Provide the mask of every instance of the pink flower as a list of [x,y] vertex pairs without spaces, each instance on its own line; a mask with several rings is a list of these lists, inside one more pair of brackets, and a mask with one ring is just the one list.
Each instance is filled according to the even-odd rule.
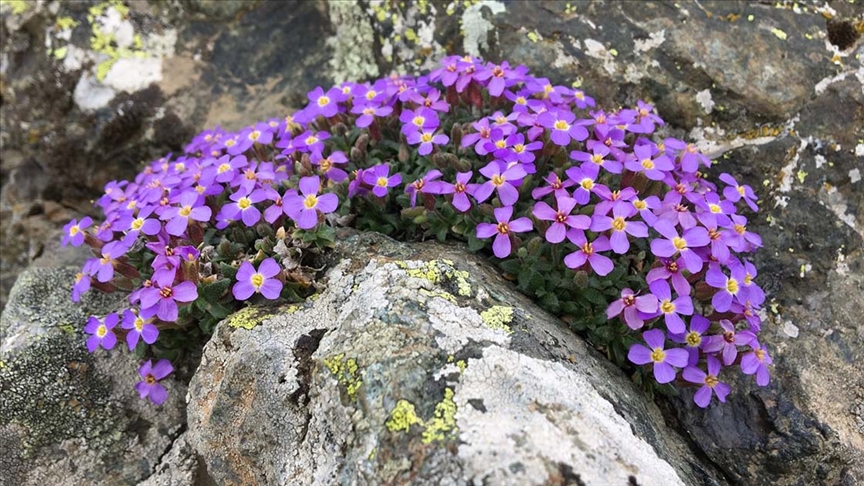
[[662,330],[652,329],[643,333],[643,337],[648,347],[641,344],[634,344],[629,348],[628,359],[638,365],[653,363],[654,367],[653,371],[656,381],[661,384],[669,383],[675,379],[676,375],[675,367],[682,368],[686,366],[688,361],[688,352],[680,348],[664,349],[665,343],[665,338]]
[[94,352],[100,345],[105,349],[112,349],[115,345],[117,341],[116,336],[113,331],[119,320],[118,314],[114,313],[110,313],[104,317],[104,322],[93,316],[90,317],[84,329],[85,332],[92,335],[85,342],[90,353]]
[[282,282],[276,278],[282,271],[281,266],[272,258],[267,258],[261,262],[257,271],[250,262],[244,261],[239,268],[236,275],[237,281],[232,289],[232,293],[237,300],[243,301],[249,299],[253,294],[259,293],[268,299],[273,300],[278,299],[282,290],[283,286]]
[[317,195],[320,188],[320,178],[316,176],[302,178],[299,183],[300,195],[292,195],[287,197],[284,203],[286,212],[296,221],[298,227],[302,229],[310,229],[315,227],[318,223],[318,212],[325,214],[332,213],[338,206],[338,196],[332,193]]
[[683,370],[682,376],[686,381],[702,385],[694,396],[694,401],[700,408],[706,408],[711,402],[712,393],[715,394],[720,402],[725,402],[726,397],[731,391],[731,387],[727,384],[719,381],[717,377],[722,368],[721,363],[715,358],[710,355],[707,359],[707,363],[708,373],[694,366],[689,366]]
[[488,238],[495,235],[495,239],[493,243],[493,252],[497,258],[504,258],[510,255],[512,249],[510,237],[511,233],[519,233],[531,231],[533,228],[533,224],[530,219],[523,217],[510,221],[513,211],[512,205],[494,209],[494,214],[498,224],[482,223],[478,224],[476,229],[478,238]]

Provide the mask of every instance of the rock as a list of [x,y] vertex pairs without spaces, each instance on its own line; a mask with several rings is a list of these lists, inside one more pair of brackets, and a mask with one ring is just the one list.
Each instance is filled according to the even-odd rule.
[[427,244],[405,245],[371,233],[348,238],[338,254],[341,260],[326,273],[327,290],[304,305],[260,310],[222,322],[205,350],[200,367],[189,386],[188,439],[207,465],[208,474],[219,484],[285,484],[380,483],[455,484],[486,482],[497,484],[610,484],[716,484],[717,473],[692,457],[683,439],[665,426],[657,410],[622,373],[501,279],[491,267],[459,248]]
[[0,485],[78,485],[89,484],[132,485],[149,476],[175,438],[181,433],[185,422],[184,383],[166,380],[170,399],[159,408],[139,399],[134,385],[138,380],[138,359],[124,350],[122,342],[111,352],[87,353],[81,330],[89,312],[103,312],[113,299],[89,294],[79,308],[68,300],[76,267],[27,269],[18,279],[0,321],[0,435]]

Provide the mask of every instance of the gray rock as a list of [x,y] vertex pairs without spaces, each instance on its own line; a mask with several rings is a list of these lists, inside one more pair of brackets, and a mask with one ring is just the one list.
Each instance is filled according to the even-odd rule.
[[3,338],[0,361],[0,485],[113,485],[134,484],[149,476],[185,423],[184,384],[166,380],[171,398],[159,408],[139,399],[133,385],[138,381],[138,359],[124,350],[121,342],[111,353],[101,350],[93,354],[87,352],[81,330],[90,312],[103,313],[112,296],[99,297],[95,292],[78,307],[70,302],[69,295],[76,268],[29,268],[18,279],[0,321],[0,334]]
[[665,426],[658,410],[621,373],[564,328],[560,322],[517,293],[486,264],[457,248],[434,245],[405,245],[369,233],[353,237],[343,244],[342,260],[326,273],[327,289],[305,305],[253,311],[259,314],[235,316],[220,324],[189,387],[188,440],[206,462],[209,475],[219,484],[463,484],[485,482],[493,484],[616,484],[716,484],[717,473],[693,459],[682,438]]

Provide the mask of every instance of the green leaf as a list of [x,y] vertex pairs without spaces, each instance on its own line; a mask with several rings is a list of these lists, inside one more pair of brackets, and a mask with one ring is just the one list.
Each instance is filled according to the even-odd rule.
[[581,291],[582,296],[589,302],[596,305],[604,307],[608,305],[606,298],[598,291],[592,288],[586,288]]
[[486,244],[485,240],[481,240],[477,238],[475,234],[472,232],[468,234],[468,247],[470,252],[476,252],[484,248]]
[[222,273],[223,277],[232,281],[236,279],[237,268],[231,266],[225,263],[220,263],[219,265],[221,273]]
[[202,298],[209,303],[218,303],[219,299],[227,292],[233,281],[228,279],[221,279],[210,284],[204,285],[199,285],[199,299]]

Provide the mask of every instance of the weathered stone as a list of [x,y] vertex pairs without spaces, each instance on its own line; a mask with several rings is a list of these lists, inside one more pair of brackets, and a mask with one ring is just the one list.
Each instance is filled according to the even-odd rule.
[[170,400],[158,408],[140,399],[133,385],[138,381],[138,359],[124,350],[122,341],[112,352],[88,353],[84,346],[83,324],[90,312],[103,313],[113,297],[89,293],[80,306],[73,305],[68,298],[76,268],[31,268],[20,275],[0,320],[0,445],[0,484],[31,485],[135,484],[148,476],[185,423],[184,385],[166,379]]
[[384,483],[461,484],[484,481],[499,484],[570,484],[578,478],[586,484],[614,483],[715,484],[716,472],[694,460],[683,441],[663,424],[656,408],[616,369],[529,300],[520,295],[489,266],[458,248],[435,245],[404,245],[371,233],[348,238],[338,255],[343,259],[326,274],[327,289],[305,305],[266,310],[270,316],[250,330],[232,326],[230,318],[218,326],[190,386],[189,441],[206,462],[209,474],[220,484],[380,484]]

